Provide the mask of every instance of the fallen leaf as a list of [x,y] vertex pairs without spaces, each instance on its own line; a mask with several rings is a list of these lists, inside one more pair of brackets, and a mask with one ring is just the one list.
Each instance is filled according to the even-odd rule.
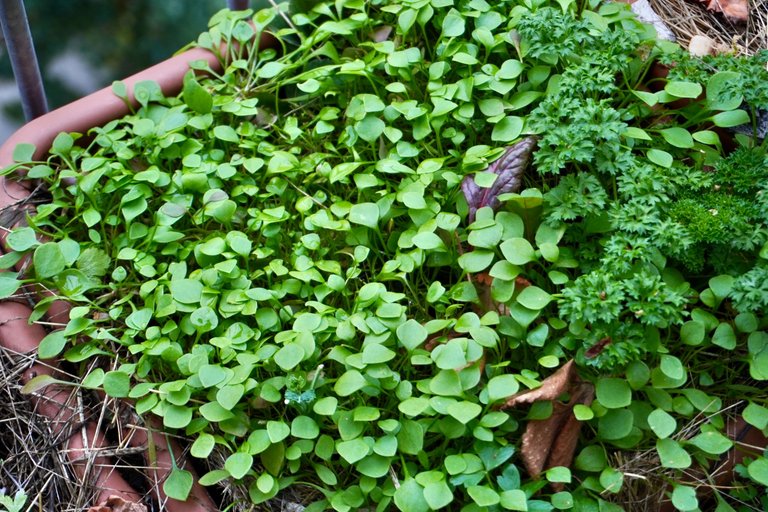
[[[558,466],[570,467],[578,441],[581,424],[574,416],[573,409],[576,404],[590,405],[594,397],[593,384],[581,382],[575,370],[574,361],[570,360],[556,372],[544,380],[539,388],[514,395],[508,399],[502,408],[508,408],[543,400],[553,401],[553,411],[549,418],[542,420],[530,420],[522,437],[521,456],[528,472],[533,477],[538,477],[544,470]],[[565,393],[570,393],[570,401],[566,404],[557,399]],[[552,486],[557,490],[562,486],[556,484]]]
[[144,504],[126,501],[122,498],[118,496],[110,496],[107,500],[95,506],[89,508],[87,512],[147,512],[147,508]]
[[[545,463],[546,468],[561,466],[569,467],[571,465],[579,437],[581,422],[577,420],[573,413],[573,407],[578,404],[589,406],[592,402],[594,398],[594,389],[592,385],[588,383],[582,383],[572,390],[572,396],[570,402],[566,405],[558,402],[566,411],[565,420],[560,423],[557,436],[555,442],[551,445],[551,449]],[[529,450],[522,449],[524,458],[527,452],[534,450],[535,445]],[[535,426],[531,427],[529,422],[526,432],[527,434],[528,428],[535,431]],[[525,446],[525,434],[523,440],[523,446]]]
[[747,0],[699,0],[699,2],[708,4],[706,6],[708,10],[723,13],[726,17],[735,22],[746,23],[749,17],[749,10]]
[[469,206],[469,218],[470,222],[474,221],[476,211],[480,208],[487,206],[495,209],[499,204],[498,195],[518,190],[522,183],[522,175],[536,146],[537,138],[530,136],[507,148],[500,158],[495,161],[486,170],[497,175],[495,182],[488,188],[482,188],[477,185],[473,176],[466,176],[461,185],[464,196]]
[[554,373],[542,381],[541,386],[535,389],[515,394],[508,398],[506,402],[501,406],[501,409],[515,407],[522,404],[531,404],[534,402],[544,400],[555,400],[564,393],[568,392],[575,379],[579,379],[576,375],[574,361],[570,360]]
[[585,351],[584,356],[587,359],[592,359],[598,356],[605,348],[612,343],[612,339],[609,337],[604,337]]

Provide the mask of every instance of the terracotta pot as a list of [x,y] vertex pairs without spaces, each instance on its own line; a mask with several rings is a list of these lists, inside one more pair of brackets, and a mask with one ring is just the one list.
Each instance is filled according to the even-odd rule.
[[[61,447],[67,455],[78,478],[92,481],[98,490],[97,503],[106,503],[111,496],[130,502],[136,502],[142,498],[116,470],[113,461],[97,452],[107,445],[104,435],[95,422],[80,423],[76,396],[71,386],[49,385],[32,395],[31,399],[37,411],[49,419],[52,433],[62,439]],[[44,159],[55,137],[62,132],[86,133],[90,129],[129,114],[129,107],[107,87],[27,123],[10,137],[0,148],[0,169],[13,165],[13,152],[18,143],[33,144],[36,148],[34,159]],[[145,429],[137,430],[130,437],[133,446],[146,446],[151,439],[157,450],[153,461],[148,460],[146,473],[155,490],[154,498],[164,511],[214,511],[218,509],[199,483],[193,469],[188,463],[183,467],[195,475],[195,484],[186,503],[167,498],[162,491],[162,483],[171,471],[171,454],[165,447],[170,447],[177,462],[184,461],[184,453],[174,439],[159,432],[162,422],[149,419]],[[20,376],[22,385],[38,375],[50,375],[63,380],[55,360],[41,361],[36,360],[37,347],[47,332],[38,324],[29,324],[31,309],[24,303],[7,300],[0,303],[0,348],[32,358],[35,363]],[[190,70],[189,62],[205,60],[214,71],[221,68],[217,56],[205,49],[191,49],[123,80],[134,105],[139,105],[133,96],[134,86],[141,81],[152,80],[158,83],[165,95],[175,95],[181,90],[184,75]],[[33,208],[24,202],[30,196],[32,187],[22,179],[0,176],[0,214]],[[69,319],[70,304],[58,300],[48,310],[46,321],[64,326]],[[24,218],[18,215],[6,215],[3,217],[17,219],[2,227],[10,229],[19,226]],[[0,230],[0,252],[8,250],[5,241],[8,230]],[[259,42],[262,47],[273,45],[274,39],[266,33]],[[16,266],[20,273],[31,263],[26,258]],[[52,293],[37,291],[38,298]]]

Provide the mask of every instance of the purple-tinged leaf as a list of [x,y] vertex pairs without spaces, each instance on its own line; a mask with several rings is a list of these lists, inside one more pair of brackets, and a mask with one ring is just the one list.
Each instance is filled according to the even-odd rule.
[[464,195],[469,207],[469,221],[473,222],[478,209],[488,206],[495,209],[499,204],[498,196],[519,190],[522,183],[522,175],[536,146],[537,138],[530,136],[507,148],[500,158],[495,161],[488,167],[487,171],[498,176],[490,188],[482,188],[477,185],[473,176],[466,176],[461,184]]

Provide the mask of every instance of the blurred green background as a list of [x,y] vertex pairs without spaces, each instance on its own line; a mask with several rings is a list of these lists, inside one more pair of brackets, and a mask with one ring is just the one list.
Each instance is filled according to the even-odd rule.
[[[25,5],[45,85],[49,108],[55,108],[169,57],[179,49],[197,38],[198,34],[206,29],[208,20],[215,12],[226,7],[227,2],[222,0],[25,0]],[[9,59],[3,41],[0,59],[0,141],[4,140],[24,121]]]

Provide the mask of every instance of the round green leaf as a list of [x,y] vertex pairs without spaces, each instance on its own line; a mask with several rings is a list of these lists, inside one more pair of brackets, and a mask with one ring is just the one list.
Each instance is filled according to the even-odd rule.
[[184,304],[199,304],[202,296],[203,288],[203,284],[201,281],[193,279],[178,279],[170,282],[169,287],[172,297],[177,301]]
[[681,340],[688,345],[698,345],[703,342],[705,335],[705,326],[700,322],[691,320],[686,322],[685,322],[681,328],[680,333]]
[[574,417],[580,421],[588,421],[594,418],[594,413],[591,407],[581,404],[575,404],[573,408]]
[[217,391],[216,398],[217,402],[225,409],[230,410],[236,406],[245,393],[245,387],[241,384],[237,384],[231,385],[224,386]]
[[213,128],[213,134],[216,138],[226,142],[239,143],[239,137],[236,131],[232,127],[225,125],[220,125]]
[[735,280],[733,276],[727,275],[719,275],[710,279],[708,284],[714,295],[719,299],[725,299],[730,293]]
[[749,476],[759,483],[765,486],[768,486],[768,461],[763,457],[759,457],[751,463],[749,465],[747,468]]
[[423,494],[423,488],[411,477],[400,482],[400,487],[395,490],[394,497],[394,503],[401,512],[428,512],[430,508]]
[[279,349],[274,356],[275,363],[277,363],[283,370],[288,371],[296,367],[305,357],[305,352],[301,345],[297,343],[288,343]]
[[766,428],[768,425],[768,408],[761,405],[750,402],[744,410],[742,414],[745,421],[751,425],[761,430]]
[[507,261],[515,265],[524,265],[527,263],[535,260],[535,251],[532,245],[525,238],[515,237],[507,240],[500,245],[501,252]]
[[486,486],[475,485],[467,488],[467,492],[476,504],[481,507],[490,507],[499,503],[501,497],[494,490]]
[[669,437],[677,428],[677,422],[672,416],[662,409],[656,409],[648,415],[647,422],[652,431],[661,439]]
[[733,328],[728,322],[719,324],[714,333],[712,339],[712,343],[727,350],[732,350],[736,348],[737,344],[737,338]]
[[212,387],[222,382],[227,377],[227,371],[219,365],[212,365],[208,364],[200,367],[198,371],[198,376],[203,387]]
[[570,483],[572,478],[570,470],[566,467],[562,466],[557,466],[547,470],[545,474],[546,478],[549,482],[558,483]]
[[199,407],[199,411],[202,416],[209,421],[216,422],[225,421],[234,417],[234,414],[230,411],[221,406],[218,402],[209,402]]
[[213,435],[206,433],[200,433],[198,437],[192,445],[190,451],[191,454],[195,457],[205,459],[209,456],[215,446],[215,439]]
[[325,397],[316,401],[313,405],[313,411],[317,414],[325,416],[329,416],[334,414],[337,408],[338,400],[334,397]]
[[390,466],[390,459],[373,453],[356,464],[357,471],[366,476],[373,478],[380,478],[388,473]]
[[693,139],[700,143],[715,146],[719,146],[721,142],[719,136],[716,132],[709,130],[703,130],[692,133],[692,137]]
[[687,512],[698,510],[698,502],[695,488],[683,485],[675,485],[672,494],[672,503],[678,511]]
[[334,386],[334,391],[340,396],[348,396],[364,387],[367,382],[365,378],[358,370],[348,370],[339,378]]
[[719,127],[729,128],[749,123],[750,119],[749,115],[746,111],[738,109],[740,110],[733,110],[719,113],[711,117],[714,124]]
[[401,345],[411,352],[413,350],[423,343],[427,339],[428,333],[422,324],[413,319],[409,319],[398,327],[396,331],[397,337]]
[[450,415],[463,424],[467,424],[470,421],[478,416],[482,412],[482,408],[480,405],[473,402],[465,401],[459,401],[453,403],[448,406],[447,411]]
[[251,469],[253,465],[253,456],[248,453],[238,452],[229,456],[225,462],[224,467],[234,479],[238,479],[243,478]]
[[105,373],[103,383],[104,392],[111,397],[119,398],[122,397],[128,397],[130,390],[130,377],[127,373],[120,371],[110,371]]
[[349,221],[353,223],[369,227],[374,229],[378,227],[379,213],[379,207],[374,203],[359,203],[352,206],[349,213]]
[[193,78],[188,78],[185,80],[182,92],[183,101],[193,110],[199,114],[206,114],[211,111],[213,103],[212,95]]
[[492,131],[491,138],[493,141],[502,142],[511,142],[518,138],[522,132],[524,123],[522,118],[515,116],[507,116],[497,123]]
[[476,250],[467,252],[460,256],[458,260],[460,267],[469,273],[477,273],[486,269],[493,261],[495,257],[494,253],[490,250]]
[[647,151],[646,155],[650,161],[662,167],[669,168],[672,166],[673,160],[673,156],[669,153],[665,151],[656,149],[654,148]]
[[507,398],[518,392],[519,384],[514,375],[507,374],[494,377],[487,383],[488,395],[488,399],[491,401],[495,401]]
[[667,468],[682,469],[689,467],[691,464],[691,457],[681,445],[675,440],[667,438],[657,440],[656,447],[662,466]]
[[194,480],[193,475],[188,471],[174,467],[163,484],[163,490],[168,497],[180,501],[186,501],[192,488]]
[[353,464],[367,456],[371,452],[371,447],[365,441],[359,438],[346,441],[341,441],[336,444],[336,450],[342,458],[351,464]]
[[607,492],[616,493],[620,491],[624,482],[624,475],[622,472],[610,467],[607,467],[602,470],[599,477],[600,484],[604,487]]
[[598,434],[602,439],[609,440],[619,440],[629,435],[632,430],[634,418],[633,413],[627,409],[610,409],[606,414],[599,418],[598,423]]
[[627,366],[626,373],[626,378],[632,389],[636,390],[642,388],[647,383],[650,378],[650,371],[647,365],[641,361],[633,361]]
[[609,409],[618,409],[630,405],[632,397],[632,391],[629,385],[625,380],[614,378],[603,378],[597,381],[596,390],[596,396],[601,405]]
[[694,141],[690,133],[685,129],[681,127],[669,127],[671,128],[662,129],[660,132],[663,138],[672,146],[680,148],[692,148],[694,145]]
[[164,425],[169,428],[185,428],[191,421],[193,412],[191,408],[184,406],[168,405],[165,410],[163,421]]
[[15,229],[7,235],[6,242],[12,250],[22,252],[27,250],[39,244],[36,233],[31,227],[23,227]]
[[667,354],[662,354],[660,357],[660,368],[663,373],[671,379],[679,380],[685,377],[685,370],[681,361],[677,357]]
[[280,421],[268,421],[266,426],[270,442],[274,444],[279,442],[283,440],[289,436],[291,432],[291,427],[284,422]]
[[382,120],[375,116],[371,115],[366,115],[363,119],[355,123],[354,127],[359,137],[367,142],[374,142],[384,131],[386,125]]
[[719,432],[712,430],[698,434],[688,442],[706,453],[714,455],[720,455],[730,450],[733,446],[733,441]]
[[62,252],[58,244],[53,242],[48,242],[41,245],[36,248],[33,257],[33,263],[36,274],[39,278],[47,278],[56,276],[66,268],[66,261]]
[[712,110],[719,110],[726,111],[738,108],[743,103],[743,95],[739,94],[734,94],[734,84],[742,78],[740,73],[729,71],[720,71],[711,76],[708,81],[706,86],[707,106]]
[[42,359],[50,359],[59,355],[67,344],[67,338],[65,335],[63,330],[57,330],[48,334],[43,338],[38,346],[38,356]]
[[[429,231],[425,231],[417,234],[412,238],[413,244],[417,247],[424,250],[432,250],[446,247],[439,235]],[[467,253],[472,254],[473,252]]]
[[528,286],[522,290],[516,299],[518,303],[527,308],[536,311],[540,310],[547,306],[551,300],[551,295],[536,286]]
[[465,29],[465,21],[462,15],[454,9],[451,9],[446,15],[443,21],[442,25],[443,37],[458,37],[464,35]]
[[423,492],[424,498],[432,510],[437,510],[450,504],[454,498],[453,493],[448,485],[443,481],[438,482],[434,482],[426,485]]
[[702,86],[697,83],[685,81],[670,81],[665,86],[664,90],[671,95],[680,98],[697,98],[703,91]]
[[319,434],[319,428],[316,422],[311,418],[307,416],[298,416],[291,422],[291,436],[301,439],[315,439]]
[[372,343],[364,347],[362,357],[364,364],[380,364],[391,360],[396,357],[397,354],[393,351],[382,345],[377,343]]

